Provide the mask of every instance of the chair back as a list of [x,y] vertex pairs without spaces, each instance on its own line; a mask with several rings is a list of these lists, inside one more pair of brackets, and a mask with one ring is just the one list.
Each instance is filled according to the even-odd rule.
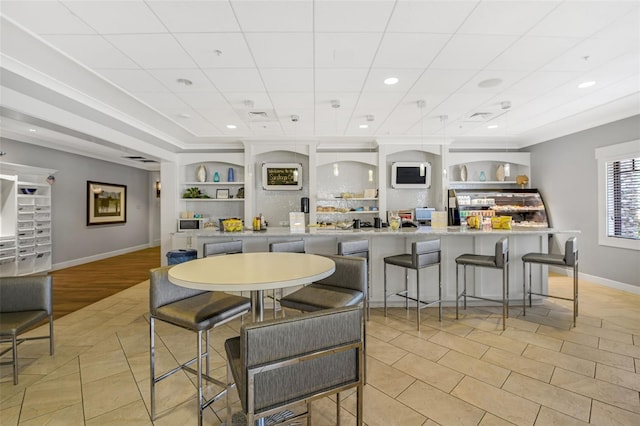
[[497,268],[504,268],[508,264],[509,260],[509,255],[508,238],[504,237],[497,241],[495,247],[495,262]]
[[578,258],[577,237],[570,237],[565,244],[565,252],[564,259],[567,266],[575,266],[578,262]]
[[351,241],[344,241],[338,242],[338,255],[345,256],[354,256],[363,257],[368,259],[369,249],[369,240],[353,240]]
[[358,307],[349,307],[307,313],[297,317],[251,324],[242,326],[240,333],[240,358],[242,379],[243,383],[238,388],[243,407],[256,413],[326,392],[344,385],[358,383],[362,378],[362,310]]
[[206,257],[218,255],[228,254],[243,253],[243,244],[241,240],[237,240],[235,241],[208,243],[203,243],[203,257]]
[[427,266],[440,263],[440,239],[436,240],[432,240],[415,242],[412,243],[412,267],[415,269],[423,268]]
[[6,277],[0,278],[0,312],[5,313],[31,311],[46,311],[48,316],[52,314],[52,276],[48,275],[42,276],[32,276]]
[[269,252],[282,252],[301,253],[305,253],[305,240],[296,240],[298,241],[293,241],[273,243],[269,243]]
[[203,293],[206,291],[190,289],[176,285],[170,282],[168,278],[168,271],[173,266],[164,266],[166,267],[155,268],[150,270],[149,300],[150,306],[150,314],[155,315],[158,308],[171,303]]
[[333,274],[321,280],[314,282],[317,283],[359,291],[366,297],[367,287],[367,262],[365,258],[353,256],[323,255],[325,257],[332,259],[335,263],[335,270]]

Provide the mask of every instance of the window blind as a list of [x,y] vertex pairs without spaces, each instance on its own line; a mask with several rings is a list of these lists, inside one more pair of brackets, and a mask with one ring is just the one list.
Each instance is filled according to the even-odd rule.
[[613,237],[640,240],[640,158],[630,158],[621,160],[607,162],[607,187],[606,191],[607,203],[607,233],[609,237]]

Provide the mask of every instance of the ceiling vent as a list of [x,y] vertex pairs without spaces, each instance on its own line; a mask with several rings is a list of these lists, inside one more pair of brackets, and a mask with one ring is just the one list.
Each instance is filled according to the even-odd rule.
[[465,121],[470,122],[484,122],[492,118],[493,114],[494,113],[488,112],[476,112],[467,117]]
[[248,113],[249,121],[252,122],[262,122],[271,121],[271,118],[270,118],[268,113],[264,111],[251,111]]
[[123,156],[122,158],[128,159],[129,160],[138,161],[144,163],[157,163],[157,161],[140,156]]

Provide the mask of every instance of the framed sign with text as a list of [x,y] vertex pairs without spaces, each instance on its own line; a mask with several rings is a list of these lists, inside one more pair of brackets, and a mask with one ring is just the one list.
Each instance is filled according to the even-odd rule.
[[264,190],[302,190],[302,165],[299,163],[262,163],[262,185]]

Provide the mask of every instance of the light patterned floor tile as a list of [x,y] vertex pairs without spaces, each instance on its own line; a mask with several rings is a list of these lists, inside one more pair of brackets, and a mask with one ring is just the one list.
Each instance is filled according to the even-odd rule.
[[153,426],[145,406],[141,399],[137,401],[88,420],[86,426],[116,425],[139,426]]
[[437,388],[446,392],[450,392],[459,382],[463,378],[463,374],[457,372],[447,367],[442,366],[429,360],[425,359],[413,354],[408,354],[393,365],[397,369]]
[[544,406],[542,406],[539,413],[535,423],[536,426],[584,426],[590,424],[554,410]]
[[477,425],[484,415],[484,411],[427,384],[417,381],[396,399],[416,411],[442,425]]
[[640,359],[640,346],[633,344],[622,343],[604,338],[600,338],[599,349],[600,349],[618,354],[621,354]]
[[438,364],[446,366],[461,373],[497,387],[501,387],[511,372],[506,369],[452,350],[450,351],[438,361]]
[[511,426],[514,424],[487,412],[479,424],[479,426]]
[[[39,426],[43,425],[52,426],[59,426],[82,425],[84,424],[84,415],[82,405],[80,402],[67,407],[65,407],[60,409],[26,421],[21,421],[19,426]],[[4,419],[1,423],[4,425]]]
[[607,328],[596,327],[585,325],[579,321],[574,329],[575,333],[576,332],[607,339],[617,341],[621,343],[633,344],[632,334],[619,331]]
[[552,327],[546,326],[540,326],[536,333],[550,337],[583,345],[593,347],[598,347],[599,339],[598,337],[585,334],[581,333],[577,333],[571,330],[564,330]]
[[[392,425],[403,426],[416,426],[421,425],[427,420],[423,415],[397,400],[392,398],[373,387],[364,386],[364,422],[369,426],[388,426]],[[345,400],[343,404],[351,413],[355,413],[356,398],[353,394]]]
[[502,390],[470,377],[465,377],[450,394],[508,421],[520,425],[530,425],[534,423],[539,409],[539,405],[509,392]]
[[71,406],[82,403],[83,397],[79,373],[61,376],[56,380],[42,380],[29,387],[26,391],[24,402],[20,418],[21,422],[52,413]]
[[367,355],[390,365],[394,363],[407,354],[407,351],[396,347],[388,343],[382,341],[372,336],[368,336],[367,341]]
[[552,385],[514,373],[509,376],[502,389],[506,390],[539,404],[550,408],[586,422],[588,422],[590,417],[591,399]]
[[476,358],[479,358],[490,348],[486,345],[471,341],[462,337],[445,332],[440,332],[430,338],[429,341],[440,345],[449,348]]
[[583,359],[589,360],[624,369],[631,371],[634,371],[634,363],[632,357],[608,351],[575,344],[571,342],[565,342],[562,349],[562,353]]
[[474,331],[467,336],[468,339],[496,348],[509,352],[516,355],[521,355],[526,348],[527,344],[504,336],[494,332]]
[[552,365],[546,363],[523,357],[518,357],[509,352],[494,348],[490,348],[485,355],[481,358],[482,360],[492,364],[521,374],[547,383],[550,381],[554,368]]
[[538,334],[513,328],[507,328],[502,334],[502,336],[508,338],[525,343],[556,351],[560,351],[563,342],[559,339]]
[[640,425],[640,414],[635,413],[618,408],[617,407],[594,400],[592,410],[591,423],[595,425],[607,426],[614,425],[626,426],[627,425]]
[[638,392],[619,386],[584,376],[557,367],[550,383],[562,388],[614,406],[640,414],[640,400],[638,396]]
[[120,408],[142,398],[130,371],[127,371],[83,384],[83,389],[85,413],[86,419],[90,419]]
[[593,377],[595,373],[595,362],[578,358],[573,356],[550,350],[535,346],[532,345],[527,348],[523,354],[524,357],[559,367],[588,376]]
[[390,396],[394,398],[396,397],[416,380],[415,378],[393,367],[379,361],[374,358],[369,358],[367,361],[367,384],[375,387]]
[[595,378],[601,380],[640,392],[640,374],[631,372],[627,370],[620,369],[602,364],[597,364]]
[[418,355],[424,358],[434,361],[434,362],[438,360],[449,351],[449,349],[440,345],[433,343],[429,341],[404,334],[402,334],[388,343],[392,345]]

